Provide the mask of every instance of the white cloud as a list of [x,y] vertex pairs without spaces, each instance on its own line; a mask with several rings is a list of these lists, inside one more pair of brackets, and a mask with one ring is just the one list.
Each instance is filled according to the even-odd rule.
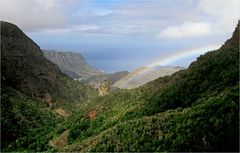
[[0,3],[0,14],[1,20],[7,21],[16,24],[22,28],[23,30],[30,31],[38,29],[47,29],[52,28],[61,27],[65,26],[67,22],[67,18],[65,13],[61,2],[57,0],[5,0],[1,0]]
[[219,31],[217,32],[228,32],[233,31],[234,27],[236,26],[237,22],[240,18],[240,1],[238,0],[228,0],[230,1],[222,0],[200,0],[198,4],[198,9],[204,13],[205,13],[206,18],[208,18],[215,28],[214,29]]
[[93,13],[94,15],[99,16],[105,16],[110,14],[114,12],[112,10],[104,9],[98,9],[100,10],[95,10]]
[[82,32],[96,33],[98,35],[128,35],[140,37],[155,37],[158,33],[158,37],[165,38],[182,38],[202,36],[208,34],[215,34],[216,31],[222,34],[231,33],[240,17],[240,0],[232,0],[227,2],[224,0],[200,0],[196,1],[188,0],[175,0],[169,1],[165,0],[161,1],[149,0],[142,0],[138,2],[116,3],[110,5],[94,6],[96,2],[87,0],[21,0],[0,0],[0,14],[1,20],[9,21],[16,24],[26,32],[30,32],[35,31],[40,32],[42,31],[51,33]]
[[181,38],[196,37],[205,35],[210,33],[211,28],[210,27],[208,24],[200,22],[186,22],[178,26],[171,26],[167,27],[161,31],[158,37],[163,38]]
[[100,28],[96,25],[91,25],[84,24],[80,25],[76,25],[68,28],[63,28],[49,29],[43,30],[40,32],[51,33],[62,33],[77,32],[85,32],[93,30],[97,30]]

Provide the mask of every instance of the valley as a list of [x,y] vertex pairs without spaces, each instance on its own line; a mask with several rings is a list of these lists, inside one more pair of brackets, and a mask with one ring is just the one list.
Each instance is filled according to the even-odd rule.
[[[132,72],[125,71],[107,74],[88,65],[86,61],[80,54],[69,52],[44,51],[16,25],[1,20],[1,135],[2,139],[1,146],[1,152],[113,152],[217,152],[239,152],[239,146],[239,21],[231,37],[217,50],[209,51],[205,54],[198,57],[196,61],[192,62],[188,68],[178,67],[166,67],[160,66],[140,68]],[[97,88],[104,80],[108,80],[110,86],[115,89],[100,97]]]
[[65,52],[50,50],[42,50],[45,57],[54,63],[57,64],[61,71],[73,79],[78,80],[96,89],[104,80],[107,80],[112,87],[126,89],[130,89],[138,87],[158,78],[170,75],[180,70],[184,69],[183,67],[179,67],[161,66],[157,65],[153,67],[141,67],[131,72],[125,71],[121,71],[113,73],[107,73],[103,71],[96,68],[92,67],[88,64],[86,60],[80,53],[72,52]]

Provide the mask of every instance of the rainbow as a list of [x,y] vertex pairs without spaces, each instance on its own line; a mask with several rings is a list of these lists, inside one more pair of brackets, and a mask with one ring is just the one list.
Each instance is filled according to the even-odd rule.
[[181,51],[178,51],[170,55],[162,57],[151,64],[150,64],[146,67],[153,67],[157,65],[164,66],[166,66],[174,62],[175,61],[186,58],[194,56],[198,56],[207,52],[215,49],[220,48],[220,44],[214,44],[216,45],[211,45],[199,48],[195,48]]

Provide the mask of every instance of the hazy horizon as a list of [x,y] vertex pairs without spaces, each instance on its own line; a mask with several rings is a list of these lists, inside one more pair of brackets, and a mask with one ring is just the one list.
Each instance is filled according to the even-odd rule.
[[107,72],[113,72],[125,70],[131,71],[139,67],[155,64],[173,66],[179,66],[186,67],[200,55],[213,49],[217,49],[223,44],[226,39],[230,38],[240,16],[240,1],[234,0],[227,2],[223,0],[175,0],[171,1],[141,0],[116,0],[112,1],[96,0],[71,0],[67,1],[57,0],[25,0],[19,1],[10,0],[6,1],[0,1],[0,10],[1,20],[11,22],[19,26],[32,39],[43,49],[50,49],[62,51],[72,51],[81,53],[91,65]]

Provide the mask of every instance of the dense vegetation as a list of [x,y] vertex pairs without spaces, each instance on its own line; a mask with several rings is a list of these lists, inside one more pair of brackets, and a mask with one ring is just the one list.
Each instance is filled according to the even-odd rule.
[[93,89],[77,81],[72,80],[62,73],[58,67],[44,57],[40,47],[29,38],[15,25],[1,21],[1,128],[1,136],[2,140],[1,150],[5,151],[24,150],[28,149],[38,151],[47,150],[51,132],[57,124],[63,121],[53,110],[56,108],[62,108],[71,114],[80,103],[85,102],[95,96],[97,92]]
[[[239,120],[238,116],[239,102],[239,62],[239,48],[235,46],[227,49],[224,47],[216,51],[210,52],[205,55],[200,57],[197,62],[193,63],[188,70],[184,70],[177,73],[170,77],[161,78],[135,90],[118,92],[103,98],[94,100],[88,104],[87,108],[91,108],[87,111],[98,110],[99,114],[93,121],[88,121],[87,128],[82,128],[77,126],[69,127],[70,131],[69,139],[74,143],[64,148],[63,151],[238,151]],[[80,121],[79,125],[84,125]]]
[[[52,107],[48,107],[45,103],[35,100],[12,87],[6,86],[2,86],[1,107],[1,119],[2,127],[1,134],[5,140],[2,143],[2,151],[99,151],[142,151],[214,151],[239,151],[239,38],[239,24],[230,40],[229,40],[218,50],[209,52],[199,57],[197,61],[193,62],[188,69],[180,71],[171,76],[160,78],[134,90],[123,90],[115,91],[106,96],[100,97],[96,96],[95,91],[90,88],[67,79],[64,85],[75,96],[79,98],[75,101],[54,98]],[[64,133],[67,133],[68,145],[53,147],[49,145],[50,140],[56,139]],[[53,111],[60,107],[71,115],[65,117],[61,116]],[[81,91],[82,96],[79,95],[76,91]]]
[[62,121],[64,119],[53,114],[45,104],[34,101],[17,91],[11,88],[6,88],[2,90],[1,101],[1,131],[2,145],[3,151],[12,151],[16,150],[21,151],[28,149],[34,151],[48,150],[48,140],[52,137],[50,131],[54,129],[57,123]]

